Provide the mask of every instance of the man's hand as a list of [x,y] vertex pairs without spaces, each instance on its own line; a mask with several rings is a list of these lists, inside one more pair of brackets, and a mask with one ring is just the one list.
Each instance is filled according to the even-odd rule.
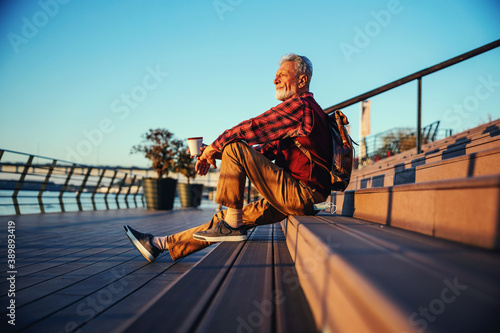
[[211,165],[215,168],[217,168],[216,163],[216,159],[221,159],[222,153],[215,149],[212,145],[208,145],[201,148],[203,153],[198,158],[195,169],[199,175],[206,175]]
[[201,162],[199,159],[196,164],[195,169],[197,171],[198,175],[200,175],[202,176],[207,174],[209,170],[210,166],[211,165],[205,162]]

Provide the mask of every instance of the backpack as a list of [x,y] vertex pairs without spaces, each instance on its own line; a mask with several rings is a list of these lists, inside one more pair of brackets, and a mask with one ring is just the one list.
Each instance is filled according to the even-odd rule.
[[347,117],[339,110],[335,110],[333,115],[328,116],[328,123],[332,139],[333,149],[332,168],[330,169],[314,156],[294,138],[295,145],[308,157],[311,162],[314,162],[325,169],[328,170],[331,176],[331,191],[344,191],[347,187],[350,180],[353,162],[353,142],[346,129],[345,125],[349,124]]

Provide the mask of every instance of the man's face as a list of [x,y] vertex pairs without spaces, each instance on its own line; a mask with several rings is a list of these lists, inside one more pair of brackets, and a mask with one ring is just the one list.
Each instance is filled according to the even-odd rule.
[[298,80],[295,69],[295,63],[291,61],[286,61],[280,66],[275,77],[274,82],[276,86],[276,98],[279,100],[284,101],[292,97],[297,94],[299,80]]

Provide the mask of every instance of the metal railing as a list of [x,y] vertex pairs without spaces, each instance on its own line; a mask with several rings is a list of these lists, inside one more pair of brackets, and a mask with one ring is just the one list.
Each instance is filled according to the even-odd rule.
[[0,215],[73,211],[114,209],[140,207],[144,207],[144,200],[142,192],[142,179],[145,175],[143,169],[121,169],[92,166],[57,160],[40,156],[26,154],[8,150],[0,149]]
[[[364,147],[363,157],[372,158],[376,155],[383,155],[387,153],[390,155],[396,154],[416,147],[414,138],[416,137],[416,132],[415,128],[394,128],[372,135],[365,137],[362,143]],[[421,129],[422,137],[422,143],[425,144],[451,136],[453,133],[451,129],[439,129],[440,121],[436,121],[426,126]],[[356,152],[358,157],[361,157],[359,148]],[[413,137],[413,141],[409,139]]]
[[[372,135],[366,137],[359,143],[360,149],[355,150],[355,168],[360,168],[387,157],[412,149],[416,147],[415,136],[416,138],[416,130],[413,128],[393,128],[382,132]],[[453,134],[451,129],[439,129],[440,121],[436,121],[422,128],[422,143],[425,144],[446,138]]]
[[337,104],[325,109],[325,113],[330,114],[336,110],[341,109],[366,100],[372,97],[400,86],[415,80],[418,80],[417,91],[417,114],[416,137],[417,154],[421,152],[422,142],[422,129],[421,125],[422,103],[422,79],[423,77],[441,70],[496,48],[500,46],[500,39],[495,41],[438,64],[417,72],[385,85]]

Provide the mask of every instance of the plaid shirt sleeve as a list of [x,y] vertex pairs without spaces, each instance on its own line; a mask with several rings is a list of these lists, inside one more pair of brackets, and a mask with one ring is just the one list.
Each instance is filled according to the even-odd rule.
[[254,146],[254,149],[258,151],[269,159],[274,160],[277,154],[277,149],[278,141],[274,141],[276,142],[272,142],[257,146]]
[[217,150],[222,151],[227,144],[238,141],[244,141],[250,146],[261,144],[260,152],[269,157],[275,154],[276,149],[276,145],[275,141],[291,137],[305,136],[309,134],[312,128],[312,110],[304,99],[306,97],[312,97],[312,93],[304,93],[299,97],[289,99],[265,112],[258,116],[245,121],[223,132],[212,144]]

